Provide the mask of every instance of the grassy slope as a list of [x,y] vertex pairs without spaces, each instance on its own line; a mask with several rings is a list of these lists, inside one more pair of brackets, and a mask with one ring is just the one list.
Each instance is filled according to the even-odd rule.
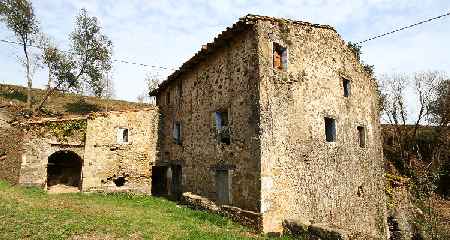
[[8,184],[0,181],[0,239],[262,239],[264,238],[251,232],[247,229],[234,223],[230,220],[221,216],[178,206],[173,202],[160,198],[141,196],[133,196],[122,194],[107,195],[95,194],[67,194],[49,195],[40,189],[12,187]]
[[[148,105],[144,104],[130,102],[117,100],[109,100],[92,97],[83,96],[75,94],[66,94],[58,92],[55,92],[48,100],[44,106],[44,110],[47,115],[85,114],[90,112],[110,110],[124,110],[148,107]],[[21,86],[0,84],[0,107],[6,107],[13,112],[19,112],[26,108],[26,88]],[[34,105],[37,104],[45,93],[45,91],[38,89],[33,89],[32,93]]]

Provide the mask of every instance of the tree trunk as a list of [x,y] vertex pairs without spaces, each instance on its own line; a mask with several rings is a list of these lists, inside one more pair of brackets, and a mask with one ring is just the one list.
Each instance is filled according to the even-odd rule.
[[26,66],[27,84],[28,87],[27,92],[27,107],[29,111],[32,111],[32,82],[30,68],[30,60],[28,55],[27,46],[27,42],[25,41],[23,41],[23,48],[26,59]]

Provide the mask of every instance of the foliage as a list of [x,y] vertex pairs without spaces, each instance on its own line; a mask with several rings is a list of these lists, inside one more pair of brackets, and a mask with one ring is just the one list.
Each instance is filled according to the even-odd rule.
[[4,90],[0,92],[0,96],[1,96],[7,99],[16,100],[23,102],[26,102],[27,96],[22,92],[15,89],[6,89],[6,91],[4,91]]
[[360,61],[362,52],[361,50],[361,46],[356,43],[349,42],[348,41],[347,46],[354,54],[357,60]]
[[60,50],[47,39],[43,40],[43,62],[47,65],[49,72],[49,85],[46,93],[35,110],[40,110],[47,100],[50,95],[55,91],[75,91],[82,92],[83,88],[87,91],[98,97],[104,97],[109,98],[113,96],[113,85],[109,75],[111,68],[112,42],[106,36],[102,34],[98,21],[95,17],[90,17],[85,9],[82,9],[76,20],[75,30],[71,33],[71,50],[66,53]]
[[71,40],[71,48],[72,56],[74,60],[77,72],[75,75],[76,79],[82,80],[92,91],[95,96],[101,97],[105,89],[104,81],[112,67],[111,57],[112,55],[112,43],[108,38],[108,37],[101,33],[101,28],[96,17],[90,17],[88,14],[86,9],[82,9],[80,13],[77,17],[74,31],[70,34]]
[[150,196],[119,194],[56,194],[48,195],[44,191],[34,188],[26,188],[12,187],[5,183],[0,181],[0,216],[2,216],[2,224],[0,228],[0,239],[135,239],[268,239],[265,237],[254,233],[222,216],[202,211],[196,211],[167,200]]
[[67,142],[67,139],[72,136],[77,136],[75,135],[80,134],[81,139],[78,139],[84,141],[87,124],[86,120],[69,120],[71,121],[55,122],[50,122],[45,125],[45,126],[51,133],[54,136],[61,142]]
[[374,74],[374,65],[370,65],[361,60],[362,51],[361,49],[362,47],[356,43],[348,42],[347,45],[348,48],[352,51],[356,58],[361,64],[362,65],[365,72],[371,76],[375,75]]
[[34,13],[34,11],[31,2],[27,0],[4,0],[0,2],[0,21],[4,22],[9,29],[14,32],[21,45],[25,57],[25,61],[26,75],[28,88],[27,97],[27,101],[28,109],[31,110],[32,108],[32,98],[31,94],[32,82],[32,76],[30,53],[28,47],[33,44],[35,39],[39,32],[39,25]]

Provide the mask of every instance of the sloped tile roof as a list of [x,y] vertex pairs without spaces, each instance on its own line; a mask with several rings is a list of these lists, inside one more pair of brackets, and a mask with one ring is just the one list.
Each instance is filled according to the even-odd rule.
[[167,79],[160,84],[159,84],[158,88],[151,92],[150,93],[151,96],[156,96],[160,91],[166,87],[173,81],[179,77],[183,73],[188,71],[198,63],[206,58],[210,54],[220,47],[222,47],[226,42],[226,40],[233,38],[236,34],[243,31],[249,27],[253,25],[258,21],[283,22],[281,23],[304,25],[312,27],[330,29],[334,31],[336,30],[328,25],[313,24],[308,22],[292,20],[290,19],[278,18],[258,15],[248,14],[240,19],[230,27],[227,27],[226,30],[222,31],[218,36],[214,38],[213,42],[208,43],[205,45],[196,53],[177,70],[167,77]]

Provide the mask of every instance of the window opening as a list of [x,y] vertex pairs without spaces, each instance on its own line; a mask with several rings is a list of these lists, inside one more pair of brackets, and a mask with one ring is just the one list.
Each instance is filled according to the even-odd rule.
[[229,126],[228,111],[216,111],[215,114],[216,128],[218,135],[218,139],[220,143],[224,143],[228,145],[230,144],[230,135]]
[[358,126],[357,129],[358,131],[359,145],[362,149],[363,148],[367,145],[366,144],[365,128],[361,126]]
[[351,93],[351,87],[350,80],[346,79],[343,79],[343,83],[344,97],[349,97]]
[[180,122],[176,122],[174,123],[173,132],[173,137],[176,144],[181,144],[181,124]]
[[325,129],[326,141],[329,142],[335,142],[336,140],[336,123],[335,119],[331,118],[325,117]]
[[288,61],[287,54],[287,48],[283,47],[280,45],[276,43],[274,43],[273,46],[273,67],[280,70],[287,70]]
[[119,128],[117,132],[117,142],[121,144],[126,143],[128,143],[129,139],[129,130],[126,128]]
[[170,89],[167,90],[166,99],[166,104],[169,105],[170,103],[170,97],[171,99],[170,93]]

